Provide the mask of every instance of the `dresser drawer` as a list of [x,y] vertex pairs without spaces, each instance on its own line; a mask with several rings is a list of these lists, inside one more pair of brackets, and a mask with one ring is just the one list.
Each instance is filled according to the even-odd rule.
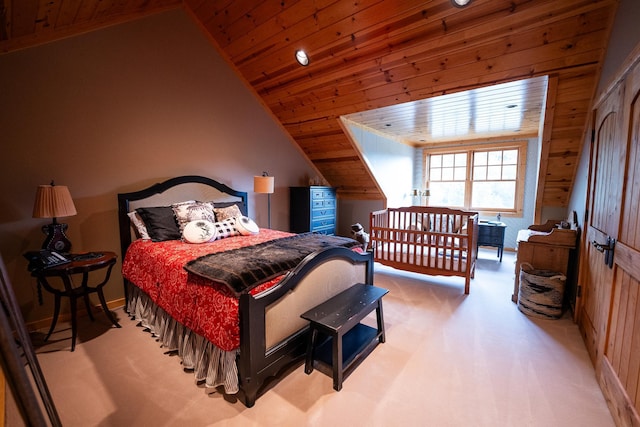
[[327,208],[334,208],[335,206],[335,199],[316,199],[312,200],[312,208],[314,209]]
[[335,195],[332,189],[324,189],[320,188],[318,189],[313,189],[311,192],[311,198],[315,200],[318,199],[331,199],[335,198]]
[[319,228],[330,227],[335,227],[335,219],[332,217],[327,218],[313,219],[311,222],[311,227],[312,231],[314,231]]
[[313,228],[310,231],[323,234],[330,235],[334,235],[335,233],[335,226],[325,226],[321,227]]
[[331,219],[335,218],[336,213],[334,208],[328,208],[324,209],[316,209],[312,210],[311,215],[311,219],[313,220],[325,218],[331,218]]
[[481,243],[479,244],[485,244],[489,245],[490,244],[499,245],[503,243],[503,241],[502,237],[492,236],[486,236],[477,240]]

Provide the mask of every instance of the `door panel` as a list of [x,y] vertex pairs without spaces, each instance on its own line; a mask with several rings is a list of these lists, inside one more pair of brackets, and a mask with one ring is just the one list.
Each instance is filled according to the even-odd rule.
[[624,89],[624,84],[620,82],[597,109],[594,114],[594,138],[591,156],[590,185],[588,198],[589,214],[585,242],[581,257],[580,283],[582,287],[581,306],[578,317],[578,322],[592,361],[597,370],[603,354],[613,277],[613,271],[605,264],[604,253],[598,250],[591,242],[606,243],[608,238],[617,238],[623,187],[625,143],[619,136],[622,130],[623,116],[622,112]]
[[[585,344],[592,362],[596,368],[602,355],[601,343],[605,335],[606,320],[610,298],[613,272],[604,262],[603,254],[596,249],[592,244],[588,244],[583,250],[581,263],[586,266],[582,281],[582,305],[581,318],[579,323]],[[601,242],[606,241],[608,235],[592,227],[587,227],[587,242]]]
[[640,265],[640,217],[639,213],[640,187],[640,149],[639,145],[640,127],[640,66],[636,66],[626,78],[626,91],[624,99],[625,120],[622,127],[629,132],[620,139],[625,141],[628,155],[624,185],[622,213],[620,223],[619,240],[616,245],[613,272],[614,276],[610,319],[607,328],[606,345],[599,378],[615,419],[618,425],[640,425],[640,418],[637,413],[640,408]]

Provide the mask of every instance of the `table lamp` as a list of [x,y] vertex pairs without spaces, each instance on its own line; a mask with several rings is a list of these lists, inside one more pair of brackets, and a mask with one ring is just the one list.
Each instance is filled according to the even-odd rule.
[[41,248],[64,253],[69,253],[71,248],[71,243],[65,234],[67,228],[67,224],[57,222],[57,218],[72,216],[77,214],[73,201],[67,186],[58,186],[52,181],[50,185],[38,185],[33,212],[33,218],[53,218],[52,223],[42,227],[43,233],[47,236]]
[[274,191],[274,177],[267,174],[267,172],[263,172],[262,176],[254,176],[254,192],[268,195],[268,228],[271,228],[271,217],[270,196]]

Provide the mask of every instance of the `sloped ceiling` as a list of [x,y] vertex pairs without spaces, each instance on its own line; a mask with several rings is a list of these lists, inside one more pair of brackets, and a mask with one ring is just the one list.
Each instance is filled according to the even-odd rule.
[[[539,185],[539,206],[565,206],[568,201],[592,98],[617,2],[610,0],[548,0],[526,1],[475,0],[466,8],[454,8],[449,0],[417,1],[394,0],[265,2],[257,0],[217,2],[186,0],[185,4],[206,31],[330,183],[338,187],[342,196],[380,198],[379,190],[356,149],[343,130],[339,118],[344,115],[507,81],[545,75],[550,76]],[[302,48],[309,54],[310,64],[303,68],[294,61],[294,51]]]
[[[296,1],[232,0],[121,0],[117,2],[98,0],[5,0],[1,12],[0,51],[5,52],[72,35],[175,7],[184,7],[243,79],[254,90],[295,142],[342,197],[382,199],[380,190],[357,149],[344,131],[341,116],[499,83],[547,75],[549,80],[544,122],[541,133],[543,142],[537,206],[566,206],[572,186],[593,96],[617,4],[617,0],[473,0],[467,8],[455,8],[449,0],[418,1],[414,0],[300,0]],[[308,67],[297,65],[293,54],[303,48],[311,58]]]

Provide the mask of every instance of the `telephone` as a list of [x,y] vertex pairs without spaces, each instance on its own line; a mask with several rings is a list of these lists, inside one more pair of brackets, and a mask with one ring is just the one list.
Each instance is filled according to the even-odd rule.
[[29,262],[28,270],[31,271],[52,267],[68,263],[70,263],[72,260],[58,253],[58,252],[43,249],[39,251],[31,251],[24,254],[25,257]]

